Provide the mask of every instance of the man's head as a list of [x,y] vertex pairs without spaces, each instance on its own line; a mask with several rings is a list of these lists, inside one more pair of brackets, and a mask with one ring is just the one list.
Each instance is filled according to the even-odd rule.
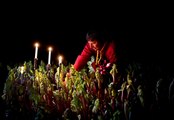
[[95,51],[100,50],[103,45],[104,41],[104,37],[100,32],[96,31],[92,31],[88,32],[86,36],[86,40],[87,40],[91,48],[95,50]]

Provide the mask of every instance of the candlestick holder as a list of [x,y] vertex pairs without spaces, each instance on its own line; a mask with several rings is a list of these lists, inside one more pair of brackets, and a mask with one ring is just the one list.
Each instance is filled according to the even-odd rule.
[[46,67],[47,71],[50,71],[51,68],[51,64],[47,64]]
[[37,63],[38,59],[36,58],[34,58],[34,70],[38,69],[37,68]]
[[50,79],[50,74],[51,64],[47,64],[46,67],[47,73],[47,75]]

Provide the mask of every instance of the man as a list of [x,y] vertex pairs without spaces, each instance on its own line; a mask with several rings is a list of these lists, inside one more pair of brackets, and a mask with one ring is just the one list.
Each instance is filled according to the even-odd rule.
[[107,65],[111,66],[112,64],[116,63],[117,60],[116,55],[116,46],[115,41],[112,40],[104,33],[96,31],[91,31],[87,33],[86,38],[87,42],[82,51],[80,55],[79,54],[75,61],[74,66],[75,70],[80,71],[87,63],[90,60],[91,56],[95,56],[96,57],[95,62],[93,65],[94,70],[95,70],[97,66],[103,65],[107,63]]

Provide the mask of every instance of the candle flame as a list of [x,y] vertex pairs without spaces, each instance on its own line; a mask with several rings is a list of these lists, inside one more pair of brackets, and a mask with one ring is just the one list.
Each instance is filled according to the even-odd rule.
[[39,43],[35,43],[35,47],[38,47],[39,45]]
[[58,57],[59,64],[63,62],[62,61],[63,57],[61,56]]
[[52,51],[52,47],[49,47],[48,50],[51,51]]

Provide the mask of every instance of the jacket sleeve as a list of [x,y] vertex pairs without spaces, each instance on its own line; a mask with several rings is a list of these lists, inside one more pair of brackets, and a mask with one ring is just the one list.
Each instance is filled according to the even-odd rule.
[[74,68],[78,71],[79,71],[86,65],[90,58],[92,54],[92,51],[88,43],[87,43],[82,51],[80,55],[78,55],[76,59],[74,64]]

